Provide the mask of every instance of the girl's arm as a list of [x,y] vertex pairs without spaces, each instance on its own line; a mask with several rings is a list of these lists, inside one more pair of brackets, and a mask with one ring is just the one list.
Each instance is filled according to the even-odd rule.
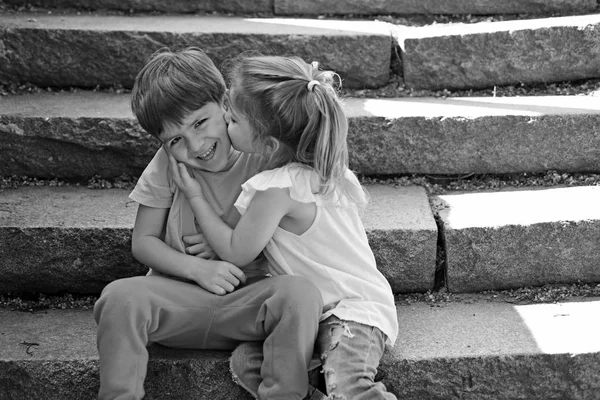
[[195,216],[209,244],[222,260],[228,261],[239,266],[244,266],[252,262],[265,247],[273,235],[282,218],[286,216],[294,206],[294,202],[290,197],[288,189],[273,188],[266,191],[257,192],[245,213],[241,218],[235,229],[230,228],[215,212],[209,203],[205,200],[199,183],[189,175],[186,167],[182,164],[177,164],[174,158],[170,157],[171,167],[174,181],[184,193],[188,199]]
[[151,268],[159,272],[193,281],[206,290],[216,294],[225,294],[232,291],[241,283],[245,283],[245,275],[240,269],[228,262],[208,260],[182,253],[172,248],[164,242],[161,236],[169,209],[154,208],[140,205],[137,213],[132,238],[132,253],[136,259]]

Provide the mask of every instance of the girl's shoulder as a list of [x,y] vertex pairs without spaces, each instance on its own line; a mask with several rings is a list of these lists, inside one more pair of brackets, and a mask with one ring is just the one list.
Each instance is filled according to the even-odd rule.
[[263,171],[255,175],[246,181],[242,186],[242,192],[236,201],[235,206],[241,214],[244,214],[256,193],[266,191],[273,188],[288,189],[290,197],[294,200],[304,203],[318,203],[318,198],[316,194],[313,190],[314,183],[318,183],[318,177],[312,168],[303,166],[302,164],[289,164],[282,167]]
[[265,191],[272,188],[288,188],[293,199],[302,202],[316,202],[315,194],[318,190],[318,177],[315,171],[309,167],[299,163],[291,163],[281,167],[261,172],[251,178],[243,184],[242,188],[244,192],[248,192]]
[[264,191],[273,188],[288,188],[291,199],[304,203],[315,203],[320,206],[328,205],[347,206],[353,203],[356,205],[364,205],[367,201],[366,194],[355,174],[351,170],[346,170],[344,182],[340,184],[336,190],[326,195],[320,194],[320,184],[318,175],[312,167],[299,163],[291,163],[281,167],[261,172],[250,179],[242,186],[243,192],[250,193],[254,193],[257,191]]

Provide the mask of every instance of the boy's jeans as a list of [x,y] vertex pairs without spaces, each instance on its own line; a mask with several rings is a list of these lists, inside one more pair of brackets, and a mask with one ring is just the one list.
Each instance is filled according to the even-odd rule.
[[156,342],[169,347],[200,349],[232,350],[242,341],[265,341],[262,350],[272,357],[266,357],[258,373],[263,377],[260,386],[256,389],[263,399],[303,399],[308,392],[308,377],[306,372],[313,353],[319,318],[322,311],[322,299],[319,291],[309,280],[294,276],[279,276],[263,279],[223,296],[214,295],[196,285],[158,276],[144,276],[118,280],[107,285],[94,308],[94,316],[98,324],[97,342],[100,359],[100,385],[99,400],[138,400],[144,396],[143,385],[147,370],[148,354],[146,347],[149,342]]
[[[332,316],[320,323],[315,349],[321,360],[322,364],[328,398],[334,400],[374,400],[379,399],[396,400],[396,396],[388,392],[383,383],[374,381],[379,363],[385,349],[385,335],[377,328],[350,321],[344,321]],[[260,372],[260,364],[262,360],[262,347],[254,343],[243,343],[234,350],[231,360],[231,368],[240,385],[255,396],[261,381]]]

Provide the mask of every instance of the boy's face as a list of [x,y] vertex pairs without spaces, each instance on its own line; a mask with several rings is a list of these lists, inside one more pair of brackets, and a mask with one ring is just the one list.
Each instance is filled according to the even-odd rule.
[[[225,119],[227,123],[227,131],[232,145],[236,150],[244,152],[256,152],[253,142],[253,129],[245,115],[237,111],[232,105],[232,101],[227,101],[228,107],[225,115]],[[231,96],[232,92],[230,91],[229,95]]]
[[224,119],[224,110],[221,105],[211,102],[186,116],[180,125],[166,124],[163,133],[159,136],[166,150],[178,161],[192,168],[213,172],[218,172],[224,170],[228,163],[230,154],[233,150],[227,132],[227,126]]

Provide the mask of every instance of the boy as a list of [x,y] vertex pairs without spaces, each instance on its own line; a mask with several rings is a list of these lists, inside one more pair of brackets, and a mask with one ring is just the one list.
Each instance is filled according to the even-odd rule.
[[264,354],[276,354],[276,357],[266,357],[261,367],[262,383],[257,391],[260,399],[303,399],[309,391],[307,369],[312,356],[322,305],[320,293],[308,280],[293,276],[264,277],[259,260],[248,266],[237,266],[214,258],[214,254],[198,234],[189,204],[170,179],[167,151],[179,162],[184,163],[198,181],[223,220],[234,227],[240,216],[232,205],[241,191],[241,184],[256,172],[260,162],[258,156],[236,152],[231,146],[224,117],[223,101],[225,90],[224,80],[212,61],[198,48],[189,48],[179,52],[162,51],[156,52],[136,77],[132,93],[132,109],[144,129],[164,143],[144,171],[129,198],[139,203],[132,239],[132,254],[151,269],[148,275],[118,280],[107,285],[94,308],[94,316],[98,325],[97,341],[100,358],[100,384],[99,399],[141,399],[144,395],[143,383],[146,375],[148,356],[146,348],[149,341],[180,348],[233,350],[239,342],[264,340]]

